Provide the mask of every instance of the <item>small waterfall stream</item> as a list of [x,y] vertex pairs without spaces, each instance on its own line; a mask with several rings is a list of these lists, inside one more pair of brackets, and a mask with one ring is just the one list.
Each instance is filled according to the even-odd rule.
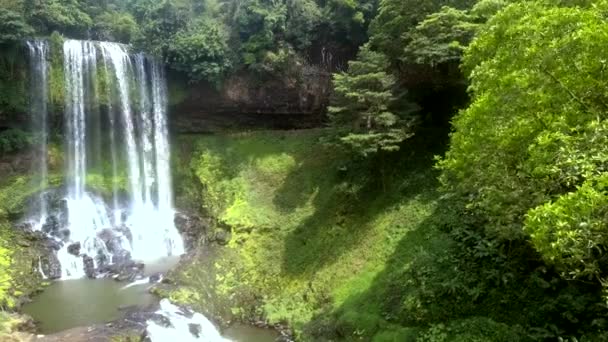
[[[37,154],[37,158],[36,167],[39,174],[39,184],[42,189],[46,188],[48,183],[48,106],[48,74],[49,70],[48,59],[48,54],[49,48],[47,42],[42,40],[28,41],[27,46],[31,61],[30,66],[30,103],[30,114],[34,119],[34,128],[40,135],[39,150]],[[40,224],[46,220],[47,214],[47,206],[41,195],[39,210],[35,215]]]

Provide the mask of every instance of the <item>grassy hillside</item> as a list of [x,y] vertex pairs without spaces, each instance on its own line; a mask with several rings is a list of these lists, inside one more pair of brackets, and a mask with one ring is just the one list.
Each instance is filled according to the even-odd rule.
[[[458,296],[463,276],[453,260],[454,242],[443,229],[451,219],[449,212],[441,209],[433,163],[433,151],[421,141],[415,141],[419,155],[405,149],[400,155],[367,164],[355,163],[318,142],[323,131],[299,131],[295,132],[266,132],[180,138],[178,160],[182,164],[178,172],[177,187],[188,192],[193,202],[202,203],[200,210],[215,218],[215,231],[210,233],[210,239],[229,230],[231,238],[226,248],[206,246],[172,277],[182,286],[168,294],[175,300],[191,304],[201,310],[226,319],[265,319],[271,323],[289,323],[301,340],[449,341],[515,341],[520,339],[517,330],[487,318],[471,317],[473,305],[468,298]],[[189,168],[182,166],[191,155]]]

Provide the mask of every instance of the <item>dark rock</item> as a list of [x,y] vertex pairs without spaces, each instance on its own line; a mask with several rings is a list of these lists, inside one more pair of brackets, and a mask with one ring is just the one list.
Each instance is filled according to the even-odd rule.
[[155,314],[150,317],[150,320],[157,324],[157,325],[161,326],[165,328],[172,328],[173,326],[169,319],[166,317],[159,314]]
[[23,223],[16,224],[15,227],[17,229],[28,233],[32,233],[33,231],[33,225],[29,222],[21,222]]
[[161,273],[157,273],[152,275],[149,277],[149,283],[155,283],[159,282],[162,278],[162,274]]
[[55,215],[51,215],[47,217],[46,221],[42,226],[42,231],[47,234],[55,236],[58,234],[60,226],[59,227],[59,222],[56,216]]
[[174,222],[176,227],[182,236],[186,250],[190,251],[194,249],[197,245],[201,237],[206,235],[209,226],[209,222],[196,215],[189,215],[182,213],[176,213],[175,215]]
[[[331,72],[321,68],[301,65],[298,78],[279,77],[261,82],[253,74],[245,72],[233,75],[223,82],[221,89],[203,82],[192,85],[184,83],[184,97],[182,101],[171,108],[170,122],[175,131],[181,133],[211,133],[223,131],[237,127],[244,130],[253,128],[276,129],[291,129],[316,127],[321,124],[331,91]],[[178,87],[178,83],[173,80],[171,86]]]
[[145,265],[142,263],[137,263],[133,261],[129,261],[121,264],[112,264],[107,266],[103,268],[101,272],[108,273],[108,275],[116,280],[121,282],[125,281],[131,282],[143,278],[144,271]]
[[91,279],[95,279],[97,274],[95,267],[94,259],[93,258],[86,255],[83,255],[84,270],[87,277]]
[[61,265],[59,261],[55,252],[54,251],[50,251],[40,258],[41,270],[46,277],[52,280],[61,278],[62,274]]
[[35,322],[33,318],[27,315],[20,314],[19,318],[19,322],[16,326],[15,329],[16,331],[25,332],[33,334],[37,333],[37,327]]
[[200,324],[194,324],[190,323],[192,324],[188,324],[189,331],[194,337],[198,339],[200,336],[202,332],[202,328]]
[[112,261],[111,259],[112,264],[119,266],[127,264],[131,262],[131,257],[130,252],[129,252],[125,250],[121,250],[119,251],[114,251],[112,257]]
[[214,235],[214,241],[219,244],[222,245],[227,245],[229,242],[231,238],[231,233],[225,230],[217,230]]
[[67,249],[68,253],[69,253],[75,256],[79,256],[80,254],[81,245],[79,241],[68,246]]

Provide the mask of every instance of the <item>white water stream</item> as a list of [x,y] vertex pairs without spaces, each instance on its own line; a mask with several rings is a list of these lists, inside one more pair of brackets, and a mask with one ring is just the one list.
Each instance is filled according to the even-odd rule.
[[[63,120],[65,127],[65,204],[67,208],[67,222],[61,223],[56,214],[54,224],[61,227],[49,226],[46,199],[41,199],[38,212],[32,220],[35,229],[44,230],[63,245],[57,256],[61,265],[61,279],[83,278],[86,274],[85,256],[92,260],[95,269],[112,262],[117,246],[108,246],[107,232],[111,231],[112,236],[121,253],[128,253],[133,260],[149,262],[168,256],[181,255],[184,251],[182,240],[174,224],[170,167],[170,154],[167,121],[166,81],[161,64],[142,55],[131,55],[126,46],[117,43],[67,40],[63,44],[65,99]],[[32,63],[32,98],[40,99],[32,103],[37,128],[43,132],[44,145],[41,149],[39,170],[44,188],[48,180],[47,141],[49,132],[47,121],[48,81],[48,44],[42,40],[27,43]],[[91,191],[88,185],[92,174],[113,183],[110,205],[99,195]],[[119,188],[121,180],[123,189]]]

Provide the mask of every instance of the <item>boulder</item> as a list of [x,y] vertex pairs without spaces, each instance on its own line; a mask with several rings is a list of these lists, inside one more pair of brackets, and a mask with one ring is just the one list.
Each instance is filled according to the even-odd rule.
[[198,243],[201,237],[206,235],[209,226],[209,222],[196,215],[188,215],[184,213],[176,213],[174,218],[174,222],[176,227],[182,236],[186,250],[190,251],[194,249]]
[[149,278],[149,283],[157,283],[161,281],[163,277],[162,273],[158,273],[151,275]]
[[42,231],[47,234],[52,235],[56,237],[59,232],[60,227],[58,218],[54,215],[49,215],[46,220],[46,221],[42,226]]
[[213,239],[216,243],[223,246],[228,244],[231,238],[231,233],[225,230],[217,230],[214,234]]
[[53,251],[48,251],[45,255],[40,258],[40,262],[41,270],[46,277],[52,280],[61,278],[62,274],[61,264],[60,263],[55,252]]
[[83,259],[84,269],[86,276],[91,279],[95,279],[97,274],[95,267],[94,259],[93,258],[86,255],[83,255]]
[[81,245],[79,241],[68,246],[67,249],[68,253],[74,255],[74,256],[78,256],[80,255]]

